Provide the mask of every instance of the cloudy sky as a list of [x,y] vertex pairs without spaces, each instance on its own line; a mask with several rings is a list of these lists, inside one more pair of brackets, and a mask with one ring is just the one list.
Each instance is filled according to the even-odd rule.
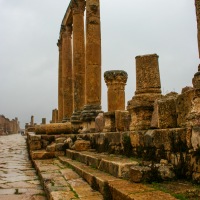
[[[112,69],[121,69],[127,71],[129,76],[126,88],[126,101],[130,100],[134,94],[135,90],[135,57],[138,55],[157,53],[159,57],[162,91],[164,94],[171,91],[181,92],[181,87],[190,86],[193,75],[197,70],[198,62],[197,33],[194,0],[101,0],[101,18],[102,40],[102,80],[103,78],[103,72]],[[51,118],[52,109],[57,108],[58,49],[56,45],[59,34],[60,25],[70,0],[0,0],[0,113],[10,118],[18,117],[23,128],[25,122],[30,122],[30,116],[35,115],[35,122],[41,123],[41,117],[46,117],[48,122]],[[104,80],[102,82],[102,107],[105,112],[107,109],[106,88]]]

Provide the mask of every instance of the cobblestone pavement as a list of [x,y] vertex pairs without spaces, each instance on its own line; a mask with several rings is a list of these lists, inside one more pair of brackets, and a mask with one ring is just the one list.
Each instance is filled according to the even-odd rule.
[[37,175],[35,170],[32,166],[31,162],[29,159],[27,150],[26,145],[26,138],[18,134],[13,134],[15,135],[0,136],[0,200],[46,200],[45,194],[41,186]]

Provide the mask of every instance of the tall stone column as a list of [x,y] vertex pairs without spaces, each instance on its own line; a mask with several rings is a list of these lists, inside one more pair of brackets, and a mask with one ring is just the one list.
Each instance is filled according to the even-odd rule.
[[106,84],[108,88],[107,96],[108,100],[108,112],[112,112],[118,110],[125,110],[125,86],[127,81],[128,75],[125,71],[121,70],[110,70],[112,71],[107,71],[104,73],[104,77]]
[[33,126],[34,126],[34,116],[31,116],[31,120],[30,125]]
[[196,13],[197,23],[197,31],[198,43],[199,57],[200,59],[200,0],[195,0]]
[[62,81],[62,40],[58,40],[58,43],[57,43],[59,50],[59,59],[58,74],[58,121],[61,122],[63,118],[63,96]]
[[82,113],[82,120],[90,123],[95,120],[95,118],[101,110],[101,38],[100,15],[100,5],[99,0],[87,0],[86,3],[86,105],[84,106],[84,110]]
[[150,128],[151,120],[153,111],[153,107],[154,101],[160,97],[161,95],[161,87],[159,70],[158,59],[158,55],[154,54],[149,54],[151,55],[137,56],[136,59],[136,89],[135,96],[128,103],[128,104],[127,108],[131,115],[131,119],[130,130],[144,130]]
[[72,26],[70,25],[65,26],[67,27],[63,27],[62,40],[62,79],[63,97],[63,122],[65,122],[70,121],[73,111],[73,97],[72,78],[72,42],[71,38],[72,32]]
[[73,86],[74,92],[73,90],[74,97],[73,95],[74,103],[74,112],[71,118],[72,123],[79,123],[80,121],[80,115],[85,103],[85,48],[84,27],[84,16],[85,4],[85,0],[72,0],[71,5],[72,9],[73,21]]

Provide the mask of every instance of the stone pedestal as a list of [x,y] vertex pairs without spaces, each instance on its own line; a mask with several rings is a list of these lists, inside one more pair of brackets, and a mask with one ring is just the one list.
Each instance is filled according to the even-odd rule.
[[67,26],[62,29],[64,29],[62,35],[62,79],[63,97],[63,118],[62,122],[65,122],[70,121],[71,116],[73,112],[73,97],[72,78],[72,40],[71,42],[72,26],[70,25]]
[[179,126],[188,127],[200,127],[200,64],[198,67],[198,72],[194,74],[194,77],[192,81],[193,83],[193,89],[190,90],[180,95],[179,94],[177,105],[178,118],[178,122]]
[[63,96],[62,81],[62,41],[60,40],[59,39],[57,45],[59,49],[59,60],[58,75],[58,121],[61,122],[63,118]]
[[116,131],[115,120],[115,112],[105,112],[104,115],[105,125],[103,131],[104,132],[114,132]]
[[85,55],[84,24],[84,16],[85,4],[85,0],[79,0],[75,1],[71,1],[71,5],[73,17],[73,86],[74,92],[73,90],[74,97],[73,95],[74,103],[73,101],[74,107],[74,112],[71,119],[71,122],[77,124],[75,123],[80,123],[80,114],[85,104]]
[[55,109],[53,110],[52,111],[52,123],[57,123],[58,121],[58,111],[59,110]]
[[108,112],[112,112],[116,110],[125,110],[125,86],[127,81],[128,75],[125,71],[121,70],[113,70],[111,71],[107,71],[104,73],[104,77],[106,84],[108,88],[107,97],[108,101]]
[[46,118],[42,118],[42,124],[46,124]]
[[136,59],[136,89],[135,96],[128,103],[128,104],[127,108],[131,115],[131,119],[130,130],[136,130],[149,129],[150,127],[153,109],[154,101],[160,97],[161,95],[161,87],[159,70],[158,59],[158,55],[154,54],[150,54],[152,55],[137,56]]
[[199,56],[200,58],[200,0],[195,0],[196,11],[197,23],[197,30],[198,32],[197,31],[198,42]]
[[174,92],[172,92],[166,95],[161,98],[157,99],[154,103],[154,110],[152,116],[151,124],[151,128],[157,128],[161,129],[172,128],[177,128],[177,116],[176,107],[176,103],[178,96],[178,94]]
[[86,104],[83,111],[81,115],[81,118],[86,126],[90,126],[91,130],[91,131],[95,130],[95,126],[93,127],[96,116],[101,112],[101,42],[100,19],[100,7],[99,0],[87,0],[86,3]]

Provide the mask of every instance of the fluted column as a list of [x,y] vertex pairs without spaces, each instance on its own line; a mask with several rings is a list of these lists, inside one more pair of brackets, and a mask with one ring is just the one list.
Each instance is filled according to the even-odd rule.
[[196,13],[197,23],[197,31],[198,43],[199,57],[200,59],[200,0],[195,0]]
[[72,27],[71,25],[67,25],[64,29],[62,35],[62,79],[63,97],[63,122],[70,121],[71,116],[73,112],[73,97],[72,78],[72,43],[71,39],[72,31]]
[[61,122],[63,118],[63,97],[62,82],[62,41],[60,40],[59,39],[57,44],[59,49],[59,59],[58,74],[58,121]]
[[73,21],[73,86],[74,92],[73,90],[74,97],[73,95],[74,103],[74,112],[71,119],[73,121],[79,121],[80,119],[80,114],[84,106],[85,102],[85,50],[84,29],[84,16],[85,4],[85,0],[72,0],[71,5],[72,9]]
[[88,122],[94,121],[99,112],[101,112],[101,37],[100,16],[100,5],[99,0],[87,0],[86,3],[86,105],[84,106],[84,110],[82,113],[82,120]]

